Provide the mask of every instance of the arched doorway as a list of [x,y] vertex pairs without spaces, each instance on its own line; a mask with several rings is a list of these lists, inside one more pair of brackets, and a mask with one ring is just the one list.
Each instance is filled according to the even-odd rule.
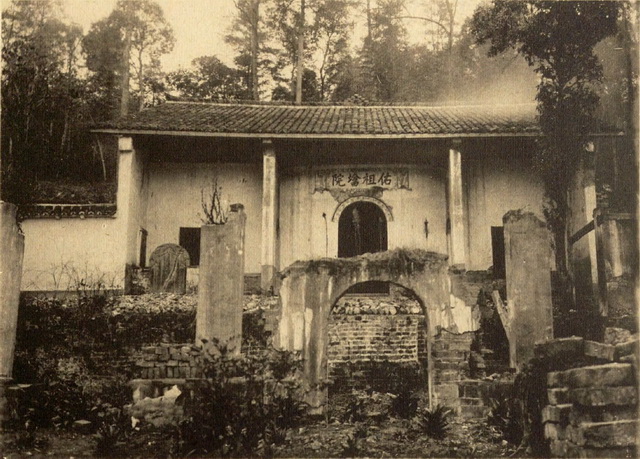
[[338,257],[343,258],[352,257],[366,253],[372,253],[386,251],[388,247],[387,230],[387,220],[385,214],[381,208],[373,202],[367,201],[357,201],[345,207],[340,215],[338,227]]

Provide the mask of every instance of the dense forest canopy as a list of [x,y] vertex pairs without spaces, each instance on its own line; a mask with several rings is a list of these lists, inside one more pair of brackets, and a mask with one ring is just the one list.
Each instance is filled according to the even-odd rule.
[[[154,0],[118,0],[112,13],[92,24],[86,32],[64,16],[64,0],[13,0],[2,13],[2,199],[22,202],[37,199],[33,194],[47,182],[113,182],[116,158],[112,146],[88,135],[86,126],[174,98],[220,101],[231,100],[265,100],[294,101],[299,90],[303,103],[342,103],[359,99],[360,103],[509,103],[534,101],[541,76],[520,46],[503,46],[498,54],[490,33],[496,24],[463,16],[461,6],[465,0],[234,0],[234,21],[224,32],[226,41],[236,51],[232,66],[224,62],[214,50],[193,60],[191,67],[165,72],[160,58],[171,51],[176,43],[171,19]],[[593,86],[595,93],[603,97],[601,105],[623,123],[625,116],[617,100],[629,87],[620,83],[628,74],[625,60],[612,58],[621,42],[614,37],[600,43],[595,55],[602,57],[604,79]],[[627,28],[630,15],[612,17],[614,31]]]

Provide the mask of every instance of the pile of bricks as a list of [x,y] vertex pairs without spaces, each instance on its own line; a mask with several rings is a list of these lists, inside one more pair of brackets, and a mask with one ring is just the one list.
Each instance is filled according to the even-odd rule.
[[153,346],[146,346],[142,348],[140,356],[135,365],[136,369],[137,377],[144,379],[190,378],[197,378],[201,377],[201,371],[198,366],[198,357],[202,354],[202,349],[198,346],[187,344],[161,344]]
[[552,340],[535,346],[537,357],[545,359],[553,369],[553,362],[572,362],[580,367],[552,371],[547,374],[548,404],[543,410],[542,417],[546,437],[549,441],[551,453],[554,457],[637,457],[636,443],[638,423],[638,399],[637,364],[638,338],[620,343],[605,338],[605,343],[584,340],[578,337]]

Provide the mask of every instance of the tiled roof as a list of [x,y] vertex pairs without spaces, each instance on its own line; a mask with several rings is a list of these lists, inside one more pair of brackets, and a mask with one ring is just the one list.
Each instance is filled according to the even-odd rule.
[[297,106],[287,105],[199,103],[191,102],[167,102],[160,105],[148,108],[136,114],[97,126],[94,130],[100,132],[147,133],[264,137],[375,137],[449,137],[453,136],[538,135],[535,104],[466,106]]

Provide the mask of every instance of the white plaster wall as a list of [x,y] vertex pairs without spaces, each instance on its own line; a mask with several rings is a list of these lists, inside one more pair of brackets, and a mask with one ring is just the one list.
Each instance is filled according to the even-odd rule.
[[125,260],[122,226],[116,217],[99,219],[36,219],[23,221],[21,225],[25,235],[25,253],[23,266],[22,291],[45,290],[74,290],[83,279],[90,289],[102,282],[105,288],[123,288]]
[[142,158],[137,152],[129,151],[119,154],[118,175],[117,210],[115,218],[57,219],[32,219],[23,221],[21,225],[25,236],[25,248],[21,289],[25,291],[48,291],[104,288],[109,289],[124,289],[125,263],[135,263],[136,237],[142,220],[145,199],[144,194]]
[[467,270],[484,270],[492,266],[491,226],[503,226],[502,218],[507,211],[521,209],[535,213],[538,217],[543,218],[544,187],[541,180],[534,172],[526,155],[518,151],[506,151],[499,153],[489,153],[475,151],[462,154],[463,188],[465,195],[465,209],[467,248]]
[[[303,260],[322,257],[336,257],[338,249],[338,226],[339,214],[332,222],[333,215],[340,203],[327,191],[314,193],[314,169],[299,169],[280,176],[280,270],[298,260]],[[447,253],[446,224],[446,203],[445,178],[425,167],[413,165],[405,166],[394,164],[390,168],[407,167],[410,171],[410,189],[397,189],[385,190],[381,199],[391,210],[394,220],[388,222],[388,249],[401,247],[418,248],[443,253]],[[366,169],[369,165],[359,164],[321,167],[323,171],[357,169]],[[425,237],[424,224],[426,218],[429,223],[429,237]],[[386,166],[376,165],[369,167],[378,169]]]
[[145,180],[146,186],[146,217],[143,222],[144,228],[148,231],[147,248],[147,258],[158,245],[166,243],[179,244],[179,227],[201,227],[202,221],[201,190],[209,192],[213,178],[218,176],[218,185],[222,187],[222,199],[227,204],[240,203],[244,205],[247,221],[245,241],[245,271],[249,273],[260,272],[261,216],[262,186],[262,164],[168,163],[148,163],[148,176]]

